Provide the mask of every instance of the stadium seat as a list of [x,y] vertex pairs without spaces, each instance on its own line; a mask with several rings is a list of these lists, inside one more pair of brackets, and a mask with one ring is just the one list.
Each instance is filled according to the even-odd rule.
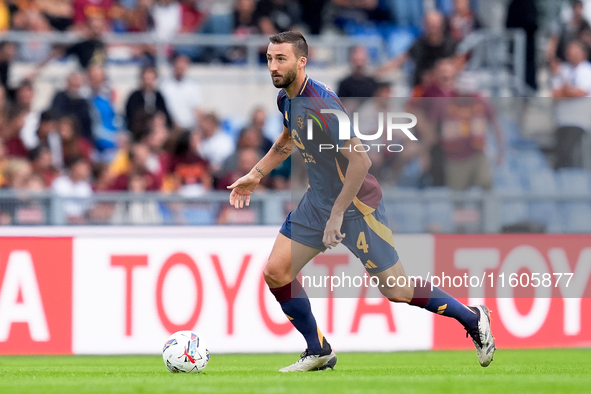
[[540,168],[536,171],[532,171],[529,175],[528,181],[529,185],[528,190],[538,195],[552,195],[557,193],[558,191],[557,183],[553,171],[549,169],[542,169]]
[[234,116],[225,118],[221,122],[221,129],[227,134],[232,137],[235,142],[237,142],[240,132],[244,126],[248,124],[247,120],[241,116]]
[[386,37],[387,45],[387,53],[389,57],[394,58],[409,50],[409,49],[413,44],[420,33],[417,28],[409,27],[392,27],[381,33]]
[[589,172],[583,169],[575,168],[566,168],[559,170],[556,174],[556,180],[559,192],[563,194],[568,194],[572,193],[581,194],[585,194],[591,192],[591,180]]
[[561,216],[563,219],[563,224],[565,232],[583,233],[587,233],[591,232],[591,205],[589,202],[577,201],[569,201],[561,204]]
[[560,215],[563,220],[562,224],[565,231],[570,232],[591,232],[591,203],[588,198],[591,187],[591,180],[588,171],[578,168],[565,168],[556,172],[556,182],[559,194],[566,196],[572,195],[584,197],[580,200],[568,200],[560,203]]
[[529,190],[533,195],[540,196],[548,196],[550,200],[543,200],[533,201],[529,203],[530,215],[530,220],[544,223],[548,231],[554,233],[562,231],[564,223],[561,219],[558,205],[552,197],[556,196],[558,192],[557,182],[553,171],[548,169],[535,171],[529,174]]
[[502,166],[495,167],[493,171],[493,177],[494,189],[499,191],[518,192],[523,191],[523,185],[516,171],[512,169],[510,163]]
[[439,230],[445,232],[452,232],[454,228],[453,217],[454,206],[450,198],[451,191],[446,188],[429,188],[424,191],[428,196],[432,198],[426,205],[426,219],[427,227]]
[[425,231],[424,218],[425,211],[422,203],[417,200],[418,193],[415,189],[405,188],[396,189],[397,202],[387,204],[386,208],[389,218],[391,227],[395,232],[406,233],[420,233]]

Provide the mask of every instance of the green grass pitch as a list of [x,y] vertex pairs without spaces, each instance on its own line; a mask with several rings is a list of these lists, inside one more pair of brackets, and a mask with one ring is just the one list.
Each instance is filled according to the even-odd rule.
[[261,393],[296,393],[301,394],[324,393],[459,393],[576,393],[591,392],[591,349],[501,350],[496,353],[494,362],[487,368],[479,367],[474,351],[452,351],[376,353],[340,353],[336,370],[309,373],[283,374],[276,370],[296,360],[297,355],[290,354],[270,355],[212,355],[206,371],[197,375],[173,374],[168,372],[159,356],[0,356],[0,393],[38,394],[53,393]]

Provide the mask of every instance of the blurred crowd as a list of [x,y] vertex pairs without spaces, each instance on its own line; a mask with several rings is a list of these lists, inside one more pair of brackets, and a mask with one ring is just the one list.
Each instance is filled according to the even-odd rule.
[[[245,62],[246,50],[240,47],[203,47],[176,45],[168,47],[171,77],[161,78],[155,66],[155,48],[148,44],[125,46],[141,70],[136,90],[126,97],[122,112],[115,109],[116,89],[106,77],[105,66],[113,49],[103,40],[106,33],[151,32],[168,39],[180,33],[233,34],[244,39],[253,34],[270,34],[295,28],[314,35],[332,28],[345,35],[372,32],[389,38],[401,28],[412,33],[412,42],[378,67],[370,67],[371,54],[364,46],[352,49],[349,59],[351,72],[334,87],[348,109],[377,120],[377,114],[394,110],[391,73],[412,63],[411,98],[404,108],[420,117],[417,143],[405,144],[402,154],[372,154],[372,172],[388,185],[419,187],[446,186],[455,190],[492,187],[492,165],[503,163],[506,144],[497,114],[481,90],[479,80],[463,69],[471,54],[460,52],[460,42],[483,26],[477,12],[479,0],[434,0],[429,2],[410,0],[192,0],[0,0],[0,29],[40,32],[73,31],[81,38],[69,45],[52,45],[42,42],[0,43],[0,189],[51,191],[65,197],[86,198],[94,193],[114,191],[176,193],[186,196],[200,196],[211,190],[224,190],[243,174],[249,171],[273,144],[263,133],[269,115],[261,108],[253,108],[249,119],[236,134],[227,133],[217,113],[206,111],[200,87],[186,72],[193,62]],[[555,27],[546,51],[555,98],[568,99],[563,110],[557,105],[556,168],[582,165],[575,151],[580,148],[582,135],[591,128],[591,119],[584,117],[575,125],[571,117],[573,100],[591,96],[591,27],[585,19],[582,1],[573,1],[571,17]],[[34,80],[41,69],[53,59],[74,56],[79,66],[54,93],[50,106],[39,113],[32,108],[35,97]],[[534,91],[537,87],[535,45],[530,45],[529,36],[537,31],[535,0],[511,0],[505,26],[524,28],[527,34],[527,82]],[[281,190],[290,188],[290,160],[266,178],[262,188]],[[34,70],[15,86],[9,84],[11,66],[16,60],[37,65]],[[66,208],[69,222],[81,221],[90,214],[83,204],[71,204]],[[492,163],[487,157],[486,134],[493,130],[496,157]],[[152,206],[139,206],[137,217],[149,217],[159,214]],[[107,216],[127,207],[104,207],[91,214]],[[233,221],[223,211],[219,220]],[[356,97],[374,98],[370,100],[351,100]]]
[[[100,60],[91,56],[113,52],[116,56],[145,62],[153,61],[156,47],[149,45],[107,46],[100,42],[101,36],[106,33],[153,32],[160,38],[169,39],[183,33],[218,34],[232,34],[241,39],[246,39],[253,34],[269,35],[282,31],[296,29],[309,34],[332,32],[349,35],[366,34],[376,34],[396,44],[402,31],[417,37],[423,27],[423,19],[427,10],[423,0],[188,0],[0,0],[0,30],[27,31],[41,33],[56,31],[69,31],[81,35],[86,42],[85,47],[92,41],[92,48],[62,48],[60,54],[77,55],[83,68]],[[478,7],[479,0],[465,0],[459,8],[454,0],[434,0],[428,3],[448,17],[449,35],[456,41],[460,40],[480,25],[469,10]],[[243,47],[201,48],[179,45],[169,49],[169,54],[182,53],[190,57],[192,61],[205,62],[216,61],[238,63],[246,61],[246,52]],[[56,52],[56,48],[44,42],[32,42],[18,46],[15,56],[19,61],[42,62]]]
[[[113,103],[114,92],[108,83],[102,66],[90,65],[86,71],[75,71],[68,76],[63,89],[56,92],[49,107],[39,114],[32,109],[35,92],[31,81],[25,80],[13,89],[0,87],[0,188],[21,191],[40,191],[51,190],[64,197],[89,197],[93,192],[125,191],[140,193],[145,191],[174,192],[184,196],[200,196],[213,189],[224,189],[253,167],[272,144],[263,134],[267,115],[263,109],[255,107],[250,120],[239,133],[236,140],[222,130],[221,121],[214,112],[201,111],[202,101],[198,84],[186,76],[190,62],[186,55],[177,55],[172,62],[172,76],[160,81],[156,68],[148,65],[142,68],[137,89],[126,98],[124,112],[118,115]],[[289,163],[270,174],[263,187],[284,189],[289,187]],[[72,212],[68,212],[69,220],[82,219],[88,212],[75,204],[71,204]]]

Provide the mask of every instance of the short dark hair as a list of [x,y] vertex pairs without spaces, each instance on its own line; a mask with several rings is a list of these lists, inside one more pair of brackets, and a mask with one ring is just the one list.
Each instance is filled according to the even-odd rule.
[[295,31],[286,31],[273,35],[269,37],[270,42],[274,44],[291,43],[294,49],[294,53],[298,58],[303,57],[308,57],[308,45],[302,33]]
[[57,119],[54,112],[50,109],[47,109],[41,113],[39,121],[42,122],[53,121]]

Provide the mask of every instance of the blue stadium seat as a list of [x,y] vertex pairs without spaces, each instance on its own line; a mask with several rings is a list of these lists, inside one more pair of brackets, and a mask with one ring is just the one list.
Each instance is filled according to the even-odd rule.
[[586,233],[591,233],[591,204],[587,202],[570,201],[561,204],[561,216],[564,222],[563,224],[565,232]]
[[182,213],[183,217],[189,225],[211,225],[215,224],[216,218],[216,210],[211,207],[201,207],[197,206],[193,207],[189,205],[185,207]]
[[383,31],[382,34],[386,37],[387,45],[387,53],[390,58],[396,57],[409,50],[420,33],[417,28],[407,27],[392,27]]
[[248,125],[248,121],[244,117],[240,116],[234,116],[225,118],[221,122],[221,128],[225,133],[229,135],[233,138],[235,142],[237,142],[240,132],[244,126]]
[[[560,214],[558,204],[553,199],[543,200],[530,202],[530,220],[546,224],[547,231],[552,233],[561,232],[563,228],[563,222]],[[554,173],[551,169],[543,169],[541,170],[532,172],[529,176],[529,191],[538,196],[546,196],[551,197],[557,195],[558,189]]]
[[532,192],[539,195],[552,195],[557,193],[558,191],[557,183],[553,171],[549,169],[541,169],[541,168],[536,171],[531,172],[529,176],[529,185],[528,189]]
[[585,194],[591,192],[591,180],[589,172],[583,169],[575,168],[565,168],[560,170],[555,174],[559,192],[563,194],[569,194],[573,193],[580,194]]
[[[516,164],[514,163],[510,163],[510,158],[504,166],[495,167],[493,175],[494,179],[494,189],[499,192],[520,193],[525,189],[520,177],[517,175]],[[529,211],[526,203],[513,200],[506,200],[500,203],[500,216],[499,221],[501,226],[509,225],[527,220]]]
[[495,167],[493,171],[494,189],[499,191],[503,191],[516,192],[523,191],[523,186],[519,176],[516,171],[511,168],[510,163],[502,166]]
[[397,195],[401,197],[398,202],[394,202],[386,205],[386,209],[391,227],[395,232],[404,233],[419,233],[424,232],[425,228],[424,219],[424,213],[423,205],[414,198],[412,197],[418,195],[416,189],[404,188],[397,188]]
[[499,223],[502,226],[513,224],[526,221],[529,216],[528,206],[525,202],[512,201],[509,201],[501,203]]
[[[591,203],[587,200],[571,200],[560,203],[560,211],[564,230],[568,232],[573,232],[582,233],[591,232]],[[575,168],[566,168],[559,170],[556,174],[556,181],[559,193],[563,195],[576,195],[589,196],[591,189],[591,180],[588,172],[583,169]]]
[[399,177],[397,180],[397,184],[399,187],[408,188],[418,189],[420,185],[421,180],[422,170],[421,164],[419,159],[410,162],[403,168]]
[[447,188],[430,188],[423,191],[435,199],[426,204],[426,222],[428,227],[439,229],[444,232],[452,232],[454,228],[453,217],[454,207],[450,197],[451,191]]

